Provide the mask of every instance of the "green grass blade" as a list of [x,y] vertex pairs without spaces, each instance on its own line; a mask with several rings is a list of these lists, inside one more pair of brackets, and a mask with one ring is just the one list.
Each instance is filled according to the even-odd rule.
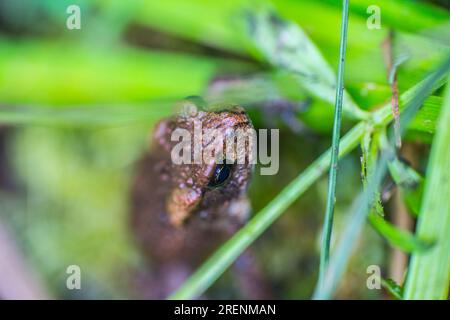
[[340,133],[344,87],[344,77],[345,57],[348,22],[348,0],[343,0],[341,28],[340,56],[337,81],[335,103],[335,109],[331,152],[331,159],[329,176],[327,202],[322,237],[322,241],[320,259],[319,283],[323,284],[325,274],[329,259],[329,255],[333,222],[335,198],[337,175]]
[[442,108],[438,126],[432,147],[430,160],[428,165],[423,202],[417,228],[417,236],[436,241],[435,245],[431,250],[421,253],[414,253],[411,260],[405,288],[404,299],[447,299],[449,287],[450,267],[450,205],[448,199],[450,192],[450,173],[449,169],[450,157],[450,87],[448,87],[445,102]]
[[172,112],[173,101],[150,101],[144,104],[116,105],[94,105],[51,107],[38,105],[32,106],[4,106],[0,108],[0,124],[15,125],[39,125],[83,127],[94,126],[112,126],[141,123],[152,123],[164,117],[169,116]]

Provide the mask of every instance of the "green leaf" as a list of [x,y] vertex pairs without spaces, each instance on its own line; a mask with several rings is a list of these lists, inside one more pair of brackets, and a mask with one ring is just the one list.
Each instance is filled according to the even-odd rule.
[[436,96],[431,96],[426,100],[424,104],[415,117],[408,126],[408,130],[412,130],[419,131],[431,134],[434,134],[436,130],[436,126],[440,110],[443,103],[443,98]]
[[[336,75],[315,44],[310,40],[306,34],[297,24],[283,19],[274,12],[266,9],[262,9],[248,15],[248,19],[250,36],[253,40],[255,46],[259,52],[270,64],[293,74],[298,81],[299,85],[313,95],[334,105],[336,88]],[[344,90],[343,103],[343,111],[349,116],[356,119],[362,119],[368,115],[356,104],[348,93]]]
[[[421,251],[428,249],[432,244],[416,238],[410,233],[399,229],[384,219],[384,210],[381,201],[380,191],[376,190],[374,194],[371,206],[371,210],[368,216],[369,221],[376,231],[388,241],[392,245],[397,247],[406,252]],[[362,172],[364,188],[367,188],[368,178],[374,174],[375,166],[377,161],[379,146],[386,149],[388,145],[384,131],[372,133],[369,129],[362,141],[362,149],[363,153],[362,162]],[[419,184],[415,179],[420,178],[417,173],[409,167],[405,168],[389,147],[390,152],[386,157],[388,160],[388,168],[392,171],[394,170],[394,180],[398,183],[401,188],[411,192],[415,191]],[[399,169],[397,171],[391,168]],[[409,200],[414,202],[414,199]]]
[[400,189],[410,212],[416,216],[419,214],[420,210],[422,196],[423,192],[424,180],[422,176],[409,166],[405,163],[401,161],[396,156],[388,162],[388,168],[392,178],[396,184]]
[[202,93],[212,77],[222,69],[244,71],[249,64],[235,61],[193,56],[193,55],[144,50],[119,46],[106,48],[87,46],[66,41],[8,41],[0,37],[0,99],[2,103],[54,105],[108,103],[121,104],[119,103],[145,102],[151,99],[179,99],[190,95]]
[[402,300],[403,298],[403,288],[399,285],[393,280],[389,278],[387,279],[382,279],[381,285],[394,297],[399,300]]
[[390,244],[406,252],[421,251],[425,251],[434,245],[430,242],[424,241],[417,238],[412,234],[408,232],[399,229],[395,226],[388,222],[382,217],[377,214],[373,212],[369,214],[368,218],[371,224],[379,234],[385,238]]
[[[378,157],[378,137],[380,133],[372,127],[371,129],[367,131],[363,138],[361,142],[362,155],[361,162],[361,174],[364,188],[366,188],[368,181],[368,177],[372,176],[375,169],[376,164]],[[379,191],[377,190],[374,195],[374,198],[371,204],[371,212],[381,217],[385,216],[384,215],[384,210],[381,201],[381,196]]]

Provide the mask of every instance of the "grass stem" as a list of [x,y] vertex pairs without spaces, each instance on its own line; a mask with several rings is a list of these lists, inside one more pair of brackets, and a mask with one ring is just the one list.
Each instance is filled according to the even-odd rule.
[[329,259],[329,254],[333,223],[336,185],[337,178],[338,162],[339,148],[340,132],[342,113],[342,109],[344,86],[344,75],[345,57],[348,21],[348,10],[349,0],[343,0],[340,42],[339,63],[336,93],[332,144],[331,161],[329,174],[328,191],[326,210],[323,229],[320,259],[319,283],[323,284],[325,274]]

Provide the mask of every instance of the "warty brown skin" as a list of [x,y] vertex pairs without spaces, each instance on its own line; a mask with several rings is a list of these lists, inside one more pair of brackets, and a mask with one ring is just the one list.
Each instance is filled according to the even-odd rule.
[[[131,221],[136,238],[146,257],[148,257],[153,268],[153,273],[158,281],[153,280],[153,298],[163,298],[178,286],[197,266],[246,221],[249,211],[249,204],[246,193],[251,178],[252,166],[247,160],[245,164],[233,164],[228,179],[220,186],[213,188],[209,186],[217,163],[187,164],[175,165],[171,159],[171,150],[180,141],[171,141],[171,134],[177,128],[186,129],[193,133],[193,120],[200,120],[204,129],[219,129],[221,139],[227,136],[227,129],[249,129],[253,128],[250,120],[242,108],[233,107],[222,111],[199,111],[192,114],[182,114],[161,121],[155,128],[150,150],[138,164],[132,188],[131,199]],[[204,147],[210,142],[204,137],[202,141]],[[169,270],[173,276],[168,275]]]

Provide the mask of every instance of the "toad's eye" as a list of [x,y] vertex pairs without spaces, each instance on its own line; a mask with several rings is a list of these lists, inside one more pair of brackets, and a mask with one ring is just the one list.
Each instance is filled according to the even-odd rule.
[[231,171],[231,165],[229,164],[218,164],[215,168],[213,175],[210,180],[208,186],[213,188],[221,185],[229,178]]

